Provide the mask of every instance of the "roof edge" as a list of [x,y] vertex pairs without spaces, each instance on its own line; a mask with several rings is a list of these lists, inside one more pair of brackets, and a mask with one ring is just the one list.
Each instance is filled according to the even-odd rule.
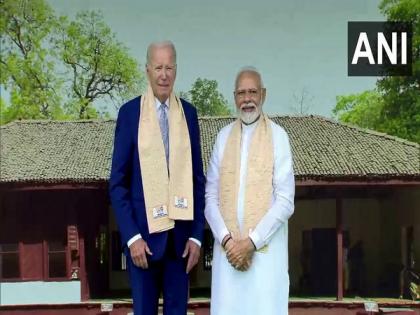
[[[315,117],[330,123],[332,124],[344,126],[361,132],[366,133],[396,141],[404,144],[409,145],[420,148],[420,144],[412,141],[395,136],[390,135],[386,133],[377,131],[371,129],[365,128],[352,124],[344,122],[341,122],[332,118],[328,118],[320,115],[312,114],[311,115],[299,116],[302,117]],[[286,117],[284,116],[272,116],[275,117]]]
[[60,124],[81,123],[96,123],[111,122],[115,122],[116,120],[117,119],[110,118],[108,119],[89,119],[67,120],[58,120],[44,119],[46,120],[38,119],[33,119],[15,120],[8,123],[0,126],[0,128],[2,128],[9,127],[14,125],[39,124]]

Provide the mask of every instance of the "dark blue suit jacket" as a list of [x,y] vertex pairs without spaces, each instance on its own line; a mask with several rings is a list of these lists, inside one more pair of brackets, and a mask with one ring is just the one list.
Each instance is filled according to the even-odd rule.
[[[122,106],[119,111],[115,133],[114,148],[109,186],[111,200],[121,235],[121,240],[127,254],[127,241],[139,232],[152,252],[151,260],[159,260],[163,255],[167,240],[168,232],[164,232],[149,234],[146,215],[138,148],[138,132],[140,112],[140,97],[136,97]],[[204,212],[205,178],[203,172],[198,121],[196,109],[189,103],[182,99],[182,104],[186,119],[190,136],[193,174],[194,216],[194,221],[182,221],[178,220],[175,222],[174,235],[175,250],[177,255],[181,256],[188,238],[192,237],[202,242],[205,221]]]

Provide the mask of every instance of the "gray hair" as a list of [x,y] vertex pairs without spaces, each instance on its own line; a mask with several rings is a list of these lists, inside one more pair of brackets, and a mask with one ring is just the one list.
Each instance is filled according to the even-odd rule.
[[235,83],[235,91],[237,87],[239,79],[242,75],[246,73],[250,73],[256,75],[259,80],[262,89],[264,86],[263,81],[260,72],[255,67],[251,66],[245,66],[240,69],[236,76]]
[[164,48],[168,47],[173,50],[173,55],[175,63],[176,65],[176,50],[174,45],[172,41],[166,40],[165,41],[155,42],[150,43],[147,49],[147,55],[146,64],[147,66],[150,62],[151,54],[153,49],[158,48]]

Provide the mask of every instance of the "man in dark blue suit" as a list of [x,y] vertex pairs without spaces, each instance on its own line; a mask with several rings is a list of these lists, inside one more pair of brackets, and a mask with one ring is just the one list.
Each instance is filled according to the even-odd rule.
[[[110,184],[110,195],[127,258],[135,315],[154,315],[158,313],[158,299],[163,291],[163,315],[185,315],[187,311],[188,289],[188,273],[198,262],[205,221],[204,216],[204,201],[205,179],[202,166],[198,120],[196,109],[189,103],[174,97],[173,87],[176,76],[176,53],[174,45],[168,41],[152,44],[148,47],[146,71],[149,83],[148,94],[138,97],[124,104],[119,111],[116,127]],[[178,188],[177,177],[186,177],[173,166],[184,160],[191,162],[185,166],[187,178],[183,180],[192,182],[185,187],[191,187],[191,200],[187,200],[188,194],[175,196],[175,205],[171,205],[171,189],[166,186]],[[159,152],[155,162],[164,161],[166,181],[159,181],[161,184],[150,187],[155,173],[163,174],[154,169],[150,162],[145,162],[150,151],[140,149],[145,145],[163,148],[152,152]],[[164,202],[149,210],[150,200],[163,197],[159,191],[164,186],[165,195],[169,189],[168,205]],[[188,207],[192,208],[190,217],[181,219],[171,217],[171,208],[181,212]],[[148,112],[150,119],[141,120],[145,117],[142,99],[147,100],[146,95],[151,95],[148,100],[153,99],[153,110]],[[174,128],[170,118],[175,117],[171,107],[178,104],[181,119]],[[175,162],[171,154],[176,156],[178,142],[187,141],[188,150],[177,150],[185,155],[177,154]],[[144,139],[151,129],[158,130],[159,140]],[[185,134],[171,134],[175,129],[184,127]],[[154,226],[154,221],[165,222]],[[145,171],[145,165],[150,165]],[[176,178],[170,175],[177,174]]]

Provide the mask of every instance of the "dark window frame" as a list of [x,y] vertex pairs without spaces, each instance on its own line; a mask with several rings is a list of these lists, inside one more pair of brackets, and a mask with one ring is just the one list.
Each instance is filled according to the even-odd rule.
[[[64,250],[57,250],[49,251],[49,244],[55,242],[51,240],[43,240],[43,269],[44,273],[42,279],[44,281],[71,280],[71,271],[70,264],[71,266],[70,255],[69,247],[68,245],[67,238],[66,236]],[[65,257],[65,276],[55,277],[50,277],[50,254],[56,254],[58,253],[64,253]]]
[[8,278],[3,277],[3,273],[0,274],[0,281],[5,282],[13,282],[18,281],[22,279],[22,263],[21,256],[22,246],[21,242],[15,243],[7,242],[9,243],[4,243],[0,245],[17,245],[17,250],[15,251],[3,251],[0,247],[0,256],[6,254],[17,254],[18,263],[18,272],[19,276],[17,277],[6,277]]
[[[1,273],[0,276],[0,282],[15,282],[38,281],[67,281],[71,280],[71,260],[69,247],[66,240],[64,250],[56,251],[57,250],[49,251],[49,244],[52,240],[42,240],[42,273],[33,279],[27,279],[23,277],[23,267],[22,254],[25,250],[24,246],[22,242],[18,242],[17,251],[4,251],[0,249],[0,255],[14,253],[18,255],[18,259],[19,277],[10,277],[5,278]],[[50,277],[49,271],[50,271],[49,253],[64,253],[65,257],[65,276],[59,277]],[[9,243],[11,242],[2,244],[2,245],[11,244],[17,244],[15,243]]]

